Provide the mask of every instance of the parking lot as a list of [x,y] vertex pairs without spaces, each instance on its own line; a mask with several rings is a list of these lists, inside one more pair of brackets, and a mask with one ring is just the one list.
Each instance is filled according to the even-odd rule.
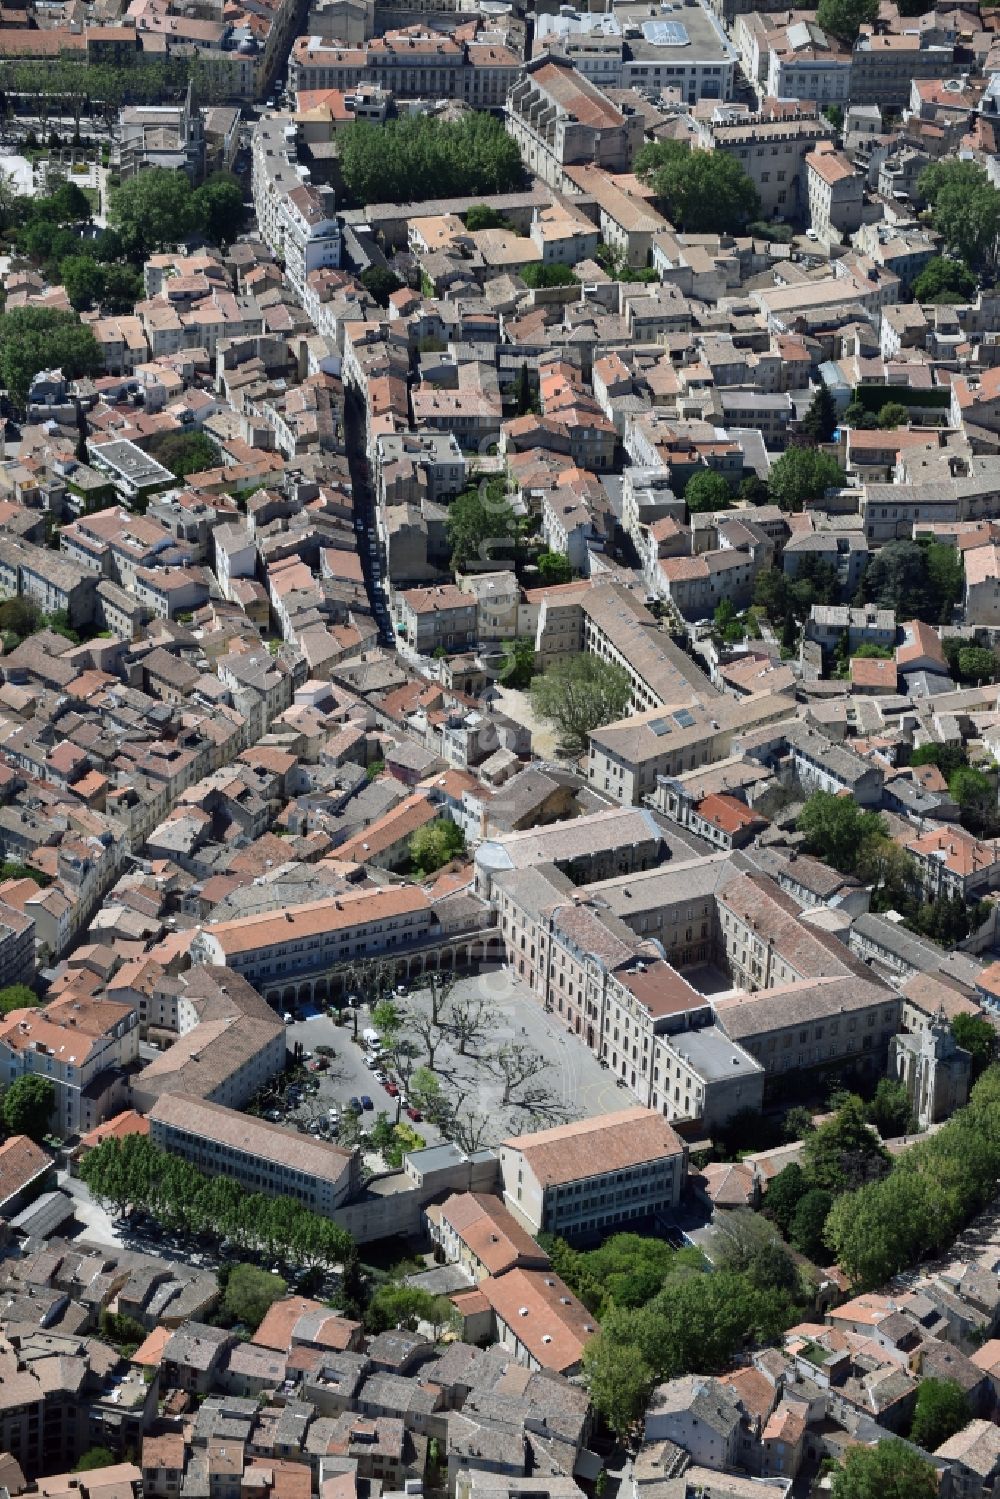
[[[461,1056],[456,1034],[444,1026],[436,1049],[433,1069],[448,1103],[459,1112],[477,1146],[493,1145],[508,1135],[619,1109],[634,1101],[577,1037],[544,1008],[521,981],[500,967],[457,980],[450,998],[482,1003],[482,1028]],[[313,1013],[287,1027],[290,1047],[297,1041],[315,1057],[317,1045],[331,1046],[336,1053],[327,1072],[313,1074],[320,1087],[293,1117],[321,1118],[331,1106],[343,1112],[350,1097],[369,1097],[374,1107],[362,1115],[362,1128],[370,1126],[379,1110],[395,1121],[398,1102],[376,1081],[361,1044],[353,1041],[352,1027],[339,1025],[324,1013]],[[396,999],[402,1011],[431,1013],[431,995],[427,989],[416,989]],[[522,1064],[513,1072],[531,1074],[510,1085],[496,1058],[502,1052]],[[414,1126],[430,1145],[442,1138],[434,1125],[424,1119]],[[372,1022],[368,1009],[362,1006],[358,1021],[359,1039]],[[421,1049],[421,1037],[404,1025],[402,1035]],[[413,1068],[427,1065],[425,1053],[413,1059]]]

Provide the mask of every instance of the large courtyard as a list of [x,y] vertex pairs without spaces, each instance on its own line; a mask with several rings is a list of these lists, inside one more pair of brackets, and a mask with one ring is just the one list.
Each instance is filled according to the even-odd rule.
[[[500,967],[458,979],[441,1008],[443,1023],[433,1032],[433,1072],[461,1127],[459,1142],[475,1149],[494,1144],[508,1135],[625,1108],[634,1101],[580,1040],[548,1013],[520,980]],[[352,1028],[319,1011],[288,1027],[289,1046],[297,1042],[314,1054],[318,1046],[332,1046],[336,1054],[326,1072],[318,1073],[319,1089],[310,1108],[321,1113],[332,1107],[342,1110],[351,1097],[369,1096],[374,1106],[362,1119],[365,1125],[381,1110],[395,1120],[397,1103],[376,1080],[361,1045],[353,1040]],[[411,1073],[429,1064],[425,1031],[432,1013],[431,990],[417,987],[394,1001],[404,1019],[400,1035],[417,1054],[409,1059]],[[445,1020],[451,1004],[474,1010],[480,1024],[462,1052],[458,1037]],[[440,1131],[425,1118],[416,1127],[429,1144],[440,1141]],[[358,1019],[358,1036],[371,1026],[371,1013],[363,1007]],[[399,1079],[401,1068],[390,1069]],[[408,1017],[423,1017],[411,1024]]]

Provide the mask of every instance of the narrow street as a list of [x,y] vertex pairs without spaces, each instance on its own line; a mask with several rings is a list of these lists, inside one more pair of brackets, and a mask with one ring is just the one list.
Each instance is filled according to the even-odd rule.
[[353,514],[358,552],[361,559],[366,587],[374,618],[379,627],[383,645],[392,646],[393,638],[384,584],[383,564],[377,536],[375,507],[366,455],[366,427],[362,403],[354,389],[345,386],[344,428],[353,492]]

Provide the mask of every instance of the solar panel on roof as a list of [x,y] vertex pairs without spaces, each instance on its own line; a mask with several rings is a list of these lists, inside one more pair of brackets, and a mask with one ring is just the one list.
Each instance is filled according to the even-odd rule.
[[680,727],[687,728],[694,726],[695,720],[693,716],[687,708],[682,708],[673,714],[674,719]]
[[643,23],[642,30],[645,40],[653,45],[667,47],[685,46],[689,44],[689,34],[682,21],[655,19]]
[[660,718],[651,721],[649,725],[650,730],[658,737],[662,736],[671,732],[670,726],[665,719]]

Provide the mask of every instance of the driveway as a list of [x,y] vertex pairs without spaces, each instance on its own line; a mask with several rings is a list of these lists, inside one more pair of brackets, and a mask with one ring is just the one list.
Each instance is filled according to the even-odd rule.
[[82,1225],[83,1231],[81,1236],[101,1245],[122,1248],[122,1240],[118,1224],[100,1204],[93,1199],[87,1186],[79,1179],[71,1176],[65,1171],[59,1171],[57,1178],[58,1187],[74,1200],[75,1219]]

